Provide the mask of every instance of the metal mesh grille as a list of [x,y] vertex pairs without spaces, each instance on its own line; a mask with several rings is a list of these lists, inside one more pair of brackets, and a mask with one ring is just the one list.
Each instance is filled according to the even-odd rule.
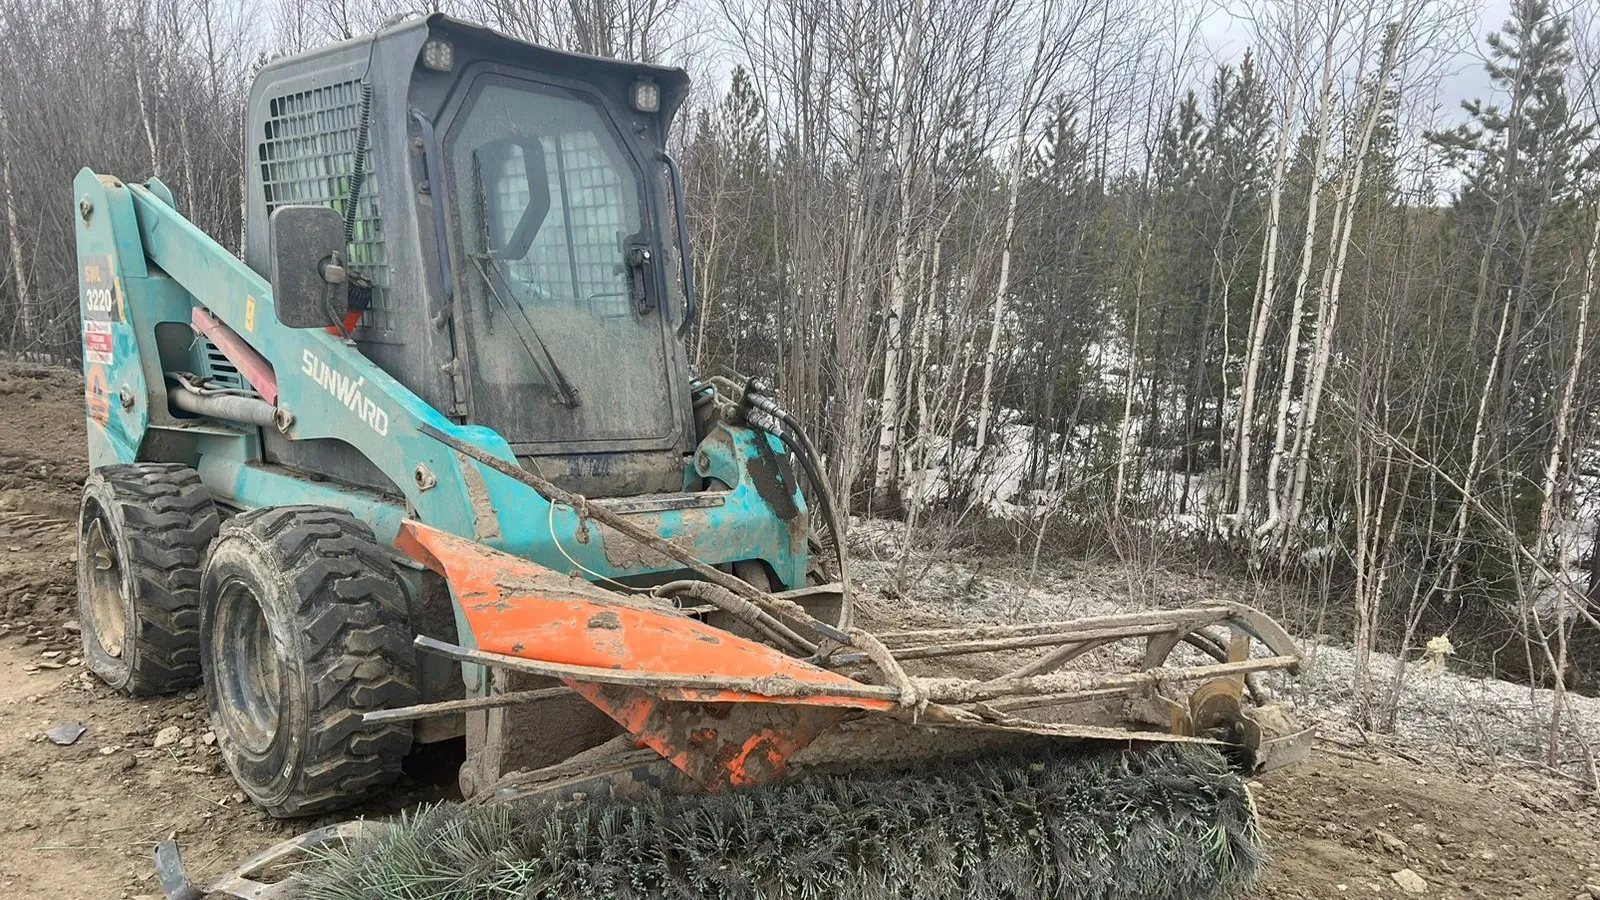
[[[625,183],[592,131],[580,130],[542,138],[550,198],[550,209],[525,258],[512,263],[511,270],[521,281],[557,289],[557,293],[572,296],[585,310],[600,316],[621,317],[629,315],[629,298],[622,268],[622,247]],[[521,148],[508,155],[494,183],[502,233],[510,234],[531,198]]]
[[207,381],[214,387],[255,392],[237,368],[210,340],[197,333],[194,351],[198,357],[194,372]]
[[[343,214],[350,184],[361,113],[361,84],[352,80],[271,99],[259,155],[267,214],[282,205],[326,205]],[[368,336],[389,336],[395,329],[395,317],[389,294],[390,273],[374,184],[373,160],[370,147],[365,162],[366,185],[357,204],[354,236],[348,250],[353,269],[373,280],[372,308],[364,315],[360,332]]]

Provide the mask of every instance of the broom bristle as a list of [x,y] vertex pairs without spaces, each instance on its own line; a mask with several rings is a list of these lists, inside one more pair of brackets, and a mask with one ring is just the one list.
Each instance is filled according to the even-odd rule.
[[1231,894],[1254,881],[1263,862],[1254,811],[1247,789],[1210,747],[1170,745],[1143,752],[972,762],[912,775],[821,776],[739,792],[563,805],[534,801],[477,807],[443,803],[404,817],[380,837],[322,851],[321,863],[300,878],[303,894],[316,900],[550,898],[805,900],[828,898],[959,900],[1054,898],[1078,900],[1198,900]]

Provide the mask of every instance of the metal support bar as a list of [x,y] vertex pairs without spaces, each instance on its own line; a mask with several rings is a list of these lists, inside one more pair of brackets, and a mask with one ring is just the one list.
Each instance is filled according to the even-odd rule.
[[1166,633],[1171,630],[1171,626],[1163,624],[1116,628],[1067,631],[1051,633],[918,646],[893,650],[894,657],[901,660],[934,658],[985,652],[1014,650],[1097,641],[1102,643],[1124,638]]
[[270,405],[276,406],[278,399],[278,389],[273,368],[267,360],[230,327],[213,316],[206,309],[195,307],[191,316],[191,327],[205,335],[244,376],[254,390]]
[[503,707],[559,698],[573,695],[573,691],[565,686],[552,688],[492,694],[488,696],[427,703],[363,713],[362,720],[364,724],[373,724],[421,719],[451,713]]
[[1120,688],[1106,688],[1097,690],[1063,693],[1001,698],[979,704],[980,708],[1004,712],[1098,701],[1127,696],[1127,690]]
[[904,644],[914,642],[941,641],[946,639],[979,640],[1057,633],[1066,630],[1081,630],[1149,625],[1164,625],[1160,630],[1189,629],[1217,623],[1230,617],[1234,610],[1221,606],[1119,614],[1088,618],[1016,625],[966,627],[880,633],[879,638],[887,644]]
[[1275,656],[1262,659],[1183,668],[1158,668],[1129,674],[1110,676],[1086,675],[1082,673],[1061,673],[978,682],[964,679],[934,678],[914,679],[925,696],[935,703],[970,703],[1011,696],[1054,694],[1080,694],[1084,692],[1117,689],[1132,695],[1168,683],[1190,682],[1276,669],[1286,669],[1299,664],[1299,656]]
[[665,674],[554,663],[466,648],[419,634],[413,643],[418,649],[455,660],[579,682],[617,685],[642,689],[659,694],[669,693],[686,695],[666,699],[700,700],[691,695],[696,692],[741,692],[753,695],[751,699],[792,700],[799,701],[817,697],[842,698],[898,702],[901,693],[894,687],[859,683],[819,685],[802,683],[788,678]]
[[1060,647],[1029,663],[1005,675],[1003,679],[1038,675],[1050,672],[1081,656],[1112,643],[1114,639],[1104,638]]

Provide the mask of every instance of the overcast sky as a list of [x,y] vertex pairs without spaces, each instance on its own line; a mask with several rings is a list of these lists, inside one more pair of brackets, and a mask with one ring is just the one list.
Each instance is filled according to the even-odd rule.
[[[1485,40],[1491,32],[1501,30],[1509,15],[1511,0],[1476,0],[1476,14],[1468,12],[1459,40],[1461,47],[1436,62],[1441,74],[1437,96],[1443,113],[1453,117],[1457,115],[1462,100],[1491,97],[1492,87],[1484,67]],[[1251,36],[1238,11],[1223,6],[1207,17],[1201,28],[1201,37],[1219,61],[1237,61],[1250,46]],[[1591,0],[1565,0],[1569,3],[1595,1]]]

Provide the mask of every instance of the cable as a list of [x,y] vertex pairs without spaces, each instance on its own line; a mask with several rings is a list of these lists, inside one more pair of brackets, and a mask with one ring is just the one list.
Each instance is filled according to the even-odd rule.
[[594,571],[584,566],[570,555],[561,544],[556,531],[554,521],[554,514],[557,503],[551,499],[548,503],[548,516],[547,521],[552,543],[565,559],[572,565],[582,572],[602,581],[608,582],[629,593],[637,593],[638,589],[620,582],[615,579]]
[[[372,98],[373,93],[371,83],[365,80],[364,73],[361,88],[356,133],[344,212],[344,236],[347,247],[354,242],[358,206],[365,178],[365,169],[369,138]],[[371,51],[369,47],[368,68],[370,64]]]

